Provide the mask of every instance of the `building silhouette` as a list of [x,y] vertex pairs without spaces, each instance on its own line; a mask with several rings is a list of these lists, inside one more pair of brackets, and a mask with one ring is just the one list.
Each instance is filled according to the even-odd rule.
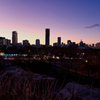
[[3,45],[8,46],[9,46],[11,42],[10,40],[5,38],[6,37],[0,37],[0,46],[5,46]]
[[58,46],[62,45],[61,44],[61,37],[58,37]]
[[7,45],[9,46],[11,44],[11,40],[7,39]]
[[27,40],[23,40],[23,44],[24,46],[29,45],[29,41]]
[[100,49],[100,42],[98,43],[96,43],[96,49]]
[[45,32],[45,45],[47,46],[51,45],[49,44],[50,42],[50,29],[46,29]]
[[1,46],[5,45],[5,37],[0,37],[0,46]]
[[79,44],[80,47],[85,47],[85,43],[83,43],[82,39]]
[[18,35],[16,31],[13,31],[12,34],[12,44],[16,44],[17,42],[17,35]]
[[67,46],[70,46],[72,44],[71,40],[67,40]]
[[40,40],[38,39],[36,39],[36,46],[40,46]]
[[71,40],[67,40],[67,45],[70,44],[71,44]]
[[53,42],[53,46],[56,47],[58,46],[58,43],[55,42],[54,44]]

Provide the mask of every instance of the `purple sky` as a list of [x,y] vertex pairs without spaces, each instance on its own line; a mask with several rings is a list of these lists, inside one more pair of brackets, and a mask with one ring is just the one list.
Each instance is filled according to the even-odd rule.
[[90,44],[100,42],[100,0],[0,0],[0,36],[5,37],[9,39],[11,39],[12,35],[12,31],[17,31],[18,33],[18,42],[22,42],[22,40],[27,39],[28,39],[31,44],[35,44],[35,40],[38,39],[40,39],[40,43],[43,44],[45,44],[45,28],[50,28],[50,43],[51,45],[55,42],[57,41],[57,37],[61,37],[62,42],[67,43],[67,40],[71,40],[74,42],[79,43],[82,38],[83,42]]

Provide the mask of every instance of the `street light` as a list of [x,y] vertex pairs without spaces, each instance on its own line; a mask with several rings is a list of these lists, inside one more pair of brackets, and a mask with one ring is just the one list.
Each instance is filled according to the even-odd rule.
[[88,61],[89,60],[84,61],[87,63]]

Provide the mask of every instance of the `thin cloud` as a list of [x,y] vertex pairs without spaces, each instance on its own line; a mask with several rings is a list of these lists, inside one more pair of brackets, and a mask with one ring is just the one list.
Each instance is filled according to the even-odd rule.
[[94,24],[94,25],[86,27],[84,28],[89,28],[100,27],[100,24]]

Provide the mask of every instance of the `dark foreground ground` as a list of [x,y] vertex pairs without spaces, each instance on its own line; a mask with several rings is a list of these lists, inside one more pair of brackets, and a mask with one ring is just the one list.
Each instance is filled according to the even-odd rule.
[[52,62],[50,63],[42,61],[35,61],[37,60],[29,61],[20,61],[22,60],[14,61],[8,61],[2,60],[0,64],[1,67],[0,68],[1,71],[4,67],[14,66],[18,66],[26,71],[27,71],[40,74],[42,75],[57,78],[55,79],[59,82],[57,82],[59,86],[65,86],[65,84],[69,82],[73,82],[85,85],[86,85],[90,86],[89,85],[95,88],[100,88],[100,78],[88,76],[89,75],[85,75],[74,70],[74,72],[71,68],[69,69],[64,67],[60,67],[56,65],[55,66],[53,62],[53,65]]
[[[16,61],[9,61],[1,60],[0,65],[0,99],[5,100],[45,100],[83,100],[83,98],[87,97],[87,99],[85,100],[90,100],[90,96],[92,98],[97,98],[92,100],[99,100],[100,98],[98,95],[100,94],[99,90],[100,88],[100,79],[86,76],[83,75],[72,71],[64,68],[58,67],[50,63],[47,63],[43,61],[20,61],[22,60]],[[75,92],[77,90],[76,94],[75,96]],[[82,85],[77,85],[80,84]],[[85,95],[87,96],[84,96]]]

